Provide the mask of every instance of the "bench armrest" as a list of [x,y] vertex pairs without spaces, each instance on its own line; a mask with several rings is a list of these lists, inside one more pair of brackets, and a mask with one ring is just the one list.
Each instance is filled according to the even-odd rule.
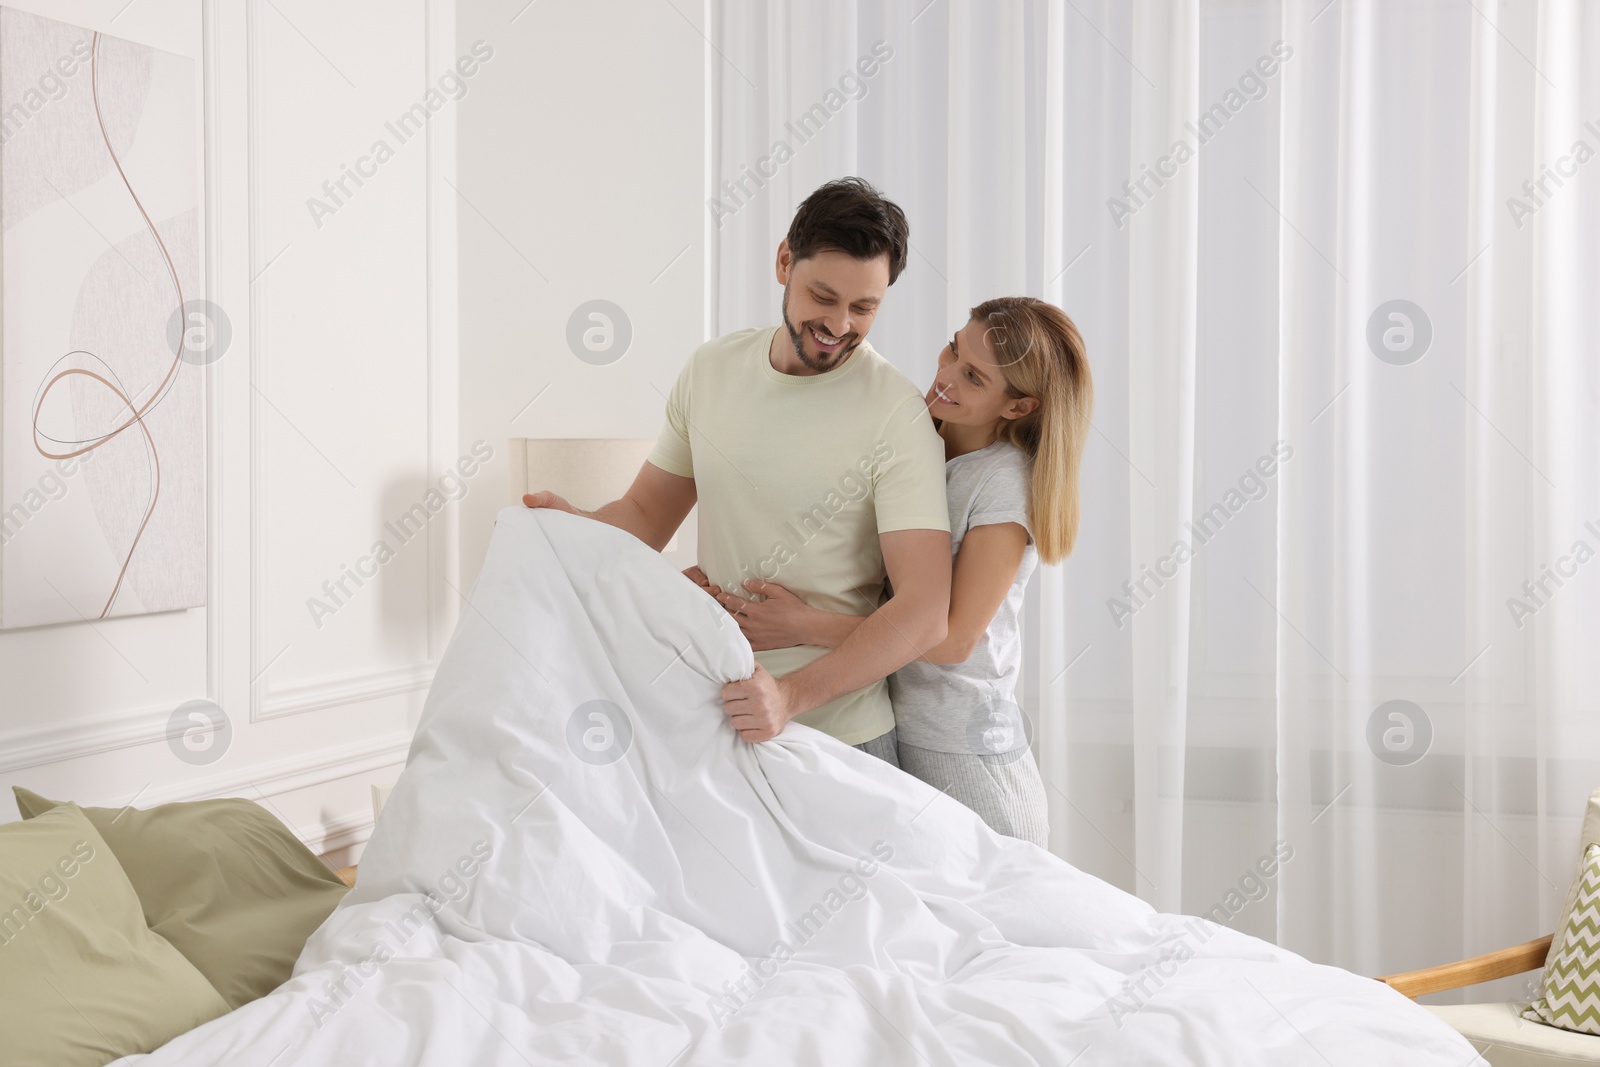
[[1537,969],[1544,965],[1553,939],[1553,934],[1523,944],[1463,960],[1418,970],[1381,977],[1377,979],[1413,999],[1421,995],[1460,988]]

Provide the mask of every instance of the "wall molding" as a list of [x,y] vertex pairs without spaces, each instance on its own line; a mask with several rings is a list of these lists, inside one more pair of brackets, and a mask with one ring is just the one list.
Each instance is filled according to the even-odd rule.
[[[258,801],[405,764],[411,742],[411,732],[395,731],[383,735],[220,772],[203,777],[150,790],[140,795],[138,802],[141,807],[170,803],[236,796]],[[126,797],[114,802],[127,803]]]
[[[135,798],[82,796],[74,802],[99,807],[133,803],[145,809],[168,803],[239,797],[257,802],[283,822],[310,850],[320,855],[366,843],[376,825],[370,807],[313,822],[291,821],[272,799],[286,794],[360,776],[404,768],[411,742],[411,731],[396,731],[375,737],[235,769],[142,792]],[[0,772],[10,772],[89,754],[82,739],[84,724],[34,731],[42,737],[29,747],[8,747]],[[103,741],[91,751],[101,752],[164,740],[168,711],[162,709],[131,715],[101,717],[113,723],[111,731],[90,731]]]
[[[460,453],[459,397],[460,385],[459,340],[459,250],[456,203],[458,107],[446,107],[426,126],[424,190],[426,249],[424,265],[427,295],[428,459],[431,476]],[[441,657],[459,616],[461,507],[455,502],[445,510],[449,521],[441,531],[428,523],[427,626],[428,656],[435,662]],[[423,0],[424,61],[423,85],[430,84],[435,71],[451,66],[457,57],[455,0]]]
[[[88,795],[72,798],[81,805],[111,807],[134,803],[143,810],[171,803],[238,797],[259,803],[286,825],[311,850],[319,855],[365,843],[376,825],[370,807],[312,822],[291,820],[272,799],[296,791],[316,788],[346,779],[404,768],[411,744],[411,731],[395,731],[379,736],[220,772],[196,779],[142,791],[132,798]],[[32,748],[10,752],[0,771],[8,771],[73,757],[76,753],[38,758],[47,741]],[[144,742],[164,740],[167,714],[164,710],[146,716],[159,720],[154,736],[142,738]],[[108,742],[104,750],[142,743],[119,737]],[[57,728],[51,733],[76,736],[82,731],[82,725]],[[130,724],[124,735],[148,724]]]
[[0,739],[0,773],[7,773],[164,740],[172,707],[160,706],[110,712],[86,719],[73,719],[65,723],[15,731]]
[[264,692],[252,720],[257,722],[352,704],[427,689],[431,684],[436,665],[431,663],[355,673],[315,682],[294,685]]
[[297,833],[310,850],[324,856],[329,853],[357,845],[363,845],[370,839],[376,823],[369,809],[364,812],[357,812],[324,820],[314,824],[302,825]]
[[[425,534],[426,567],[422,608],[429,661],[403,668],[380,668],[329,681],[290,684],[274,689],[267,676],[283,650],[269,647],[267,608],[273,567],[262,523],[270,512],[265,393],[270,393],[266,296],[255,280],[279,251],[262,243],[262,109],[265,55],[261,40],[259,0],[244,0],[246,112],[245,184],[246,254],[251,280],[248,292],[249,455],[249,554],[248,720],[251,724],[426,688],[459,612],[451,590],[457,584],[459,507],[448,506],[443,528],[429,521]],[[435,478],[457,456],[458,418],[456,413],[459,382],[455,214],[451,181],[455,174],[455,110],[452,106],[431,119],[423,130],[424,164],[421,189],[426,336],[425,348],[426,422],[422,428],[427,480]],[[454,59],[455,0],[417,0],[423,59],[419,91],[428,87],[435,71]]]
[[[0,738],[0,775],[165,741],[174,706],[160,705],[108,712],[89,718],[79,718],[63,723],[13,731]],[[257,720],[289,716],[304,712],[331,709],[427,689],[431,686],[436,664],[421,667],[404,667],[350,675],[290,688],[272,695]]]
[[[335,780],[404,761],[413,734],[406,730],[222,773],[153,790],[140,798],[154,803],[215,797],[254,784],[270,796]],[[165,742],[172,708],[160,707],[118,712],[10,734],[0,749],[0,772],[5,774],[144,745]]]
[[238,797],[260,804],[285,824],[310,851],[322,855],[366,843],[377,823],[370,806],[312,822],[291,820],[271,799],[298,790],[320,787],[341,780],[404,767],[412,740],[409,731],[398,731],[381,736],[217,774],[201,779],[148,791],[137,798],[143,808],[169,803]]
[[263,301],[255,281],[260,276],[260,182],[258,176],[260,158],[260,64],[258,3],[246,0],[242,7],[244,25],[245,169],[245,237],[244,254],[251,280],[247,293],[248,321],[245,332],[248,342],[246,374],[251,387],[248,402],[248,484],[249,542],[247,553],[249,620],[246,660],[248,667],[248,722],[257,722],[266,689],[265,672],[272,664],[262,665],[270,653],[264,650],[264,621],[261,608],[264,598],[264,541],[259,528],[266,511],[265,490],[265,458],[261,390],[266,383],[261,353],[263,346]]

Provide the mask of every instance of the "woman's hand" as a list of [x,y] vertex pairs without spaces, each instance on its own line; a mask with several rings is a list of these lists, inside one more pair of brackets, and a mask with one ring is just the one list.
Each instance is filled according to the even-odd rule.
[[817,635],[820,623],[832,613],[812,608],[787,588],[774,582],[751,579],[743,582],[743,587],[762,599],[751,600],[732,592],[719,592],[716,597],[733,616],[754,650],[759,651],[805,644],[818,644]]
[[697,564],[686,569],[681,573],[714,598],[720,600],[722,592],[721,587],[710,583],[708,578]]

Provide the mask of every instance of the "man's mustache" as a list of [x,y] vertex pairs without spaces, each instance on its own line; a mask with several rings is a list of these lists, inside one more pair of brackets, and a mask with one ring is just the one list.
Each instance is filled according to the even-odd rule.
[[[853,343],[859,343],[859,337],[854,331],[837,339],[843,342],[840,347],[840,353],[848,351],[854,347]],[[833,336],[827,330],[812,322],[801,323],[800,330],[804,332],[812,330],[825,336]]]

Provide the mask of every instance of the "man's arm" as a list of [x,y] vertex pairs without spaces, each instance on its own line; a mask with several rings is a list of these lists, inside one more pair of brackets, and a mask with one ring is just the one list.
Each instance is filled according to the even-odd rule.
[[880,534],[880,545],[895,596],[862,621],[835,650],[778,680],[758,664],[751,678],[723,686],[724,710],[744,740],[765,741],[777,735],[789,719],[883,678],[946,639],[951,583],[951,544],[948,532],[935,530],[906,530]]
[[596,519],[629,532],[657,551],[663,550],[697,501],[695,480],[672,474],[646,461],[625,496],[593,511],[579,510],[553,492],[542,490],[523,495],[523,503],[530,508],[550,508]]

